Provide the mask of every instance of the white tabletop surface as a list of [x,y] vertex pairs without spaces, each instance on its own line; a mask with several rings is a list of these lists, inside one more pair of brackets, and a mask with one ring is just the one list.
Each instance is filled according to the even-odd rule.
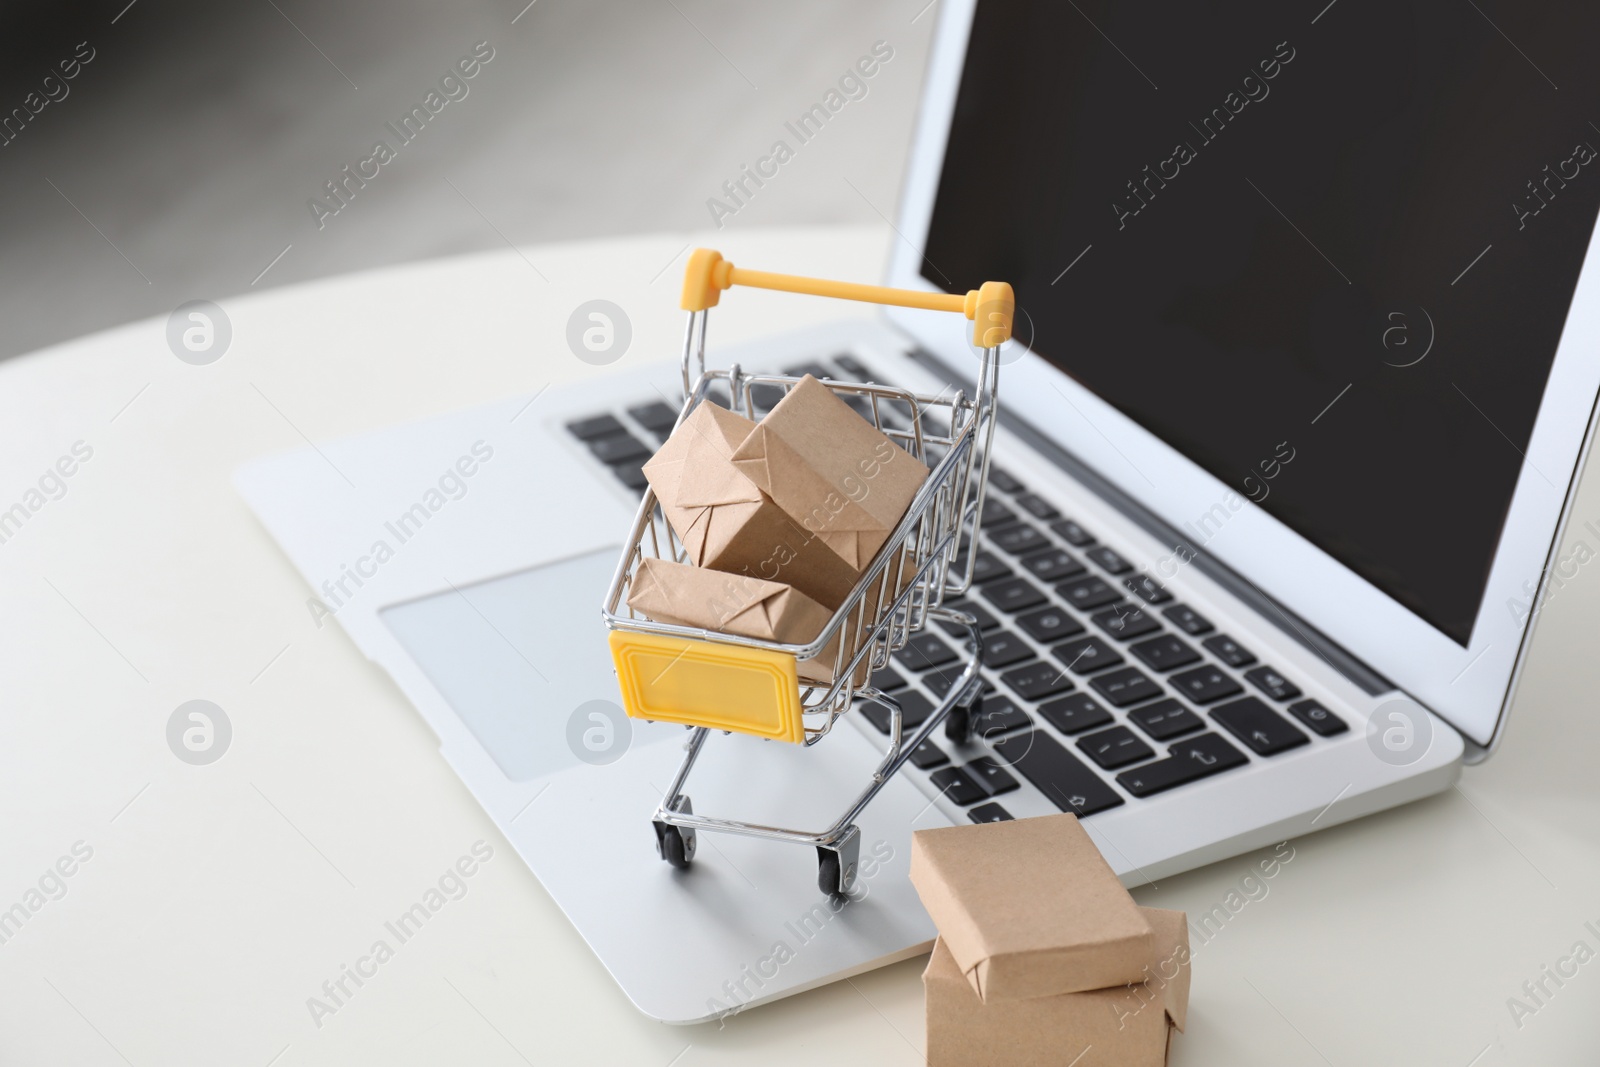
[[[679,255],[693,239],[756,267],[873,280],[893,235],[879,230],[810,228],[550,245],[430,262],[220,301],[232,323],[232,345],[217,363],[190,366],[168,350],[165,319],[146,320],[0,364],[0,512],[24,501],[33,513],[0,546],[0,907],[32,912],[0,947],[0,1064],[505,1064],[922,1063],[921,958],[702,1027],[667,1027],[638,1015],[441,759],[429,732],[392,684],[334,626],[314,627],[301,580],[229,486],[230,472],[250,458],[672,356],[680,339]],[[1579,941],[1600,952],[1600,655],[1600,567],[1582,566],[1548,604],[1503,747],[1448,794],[1293,842],[1293,858],[1196,953],[1189,1030],[1174,1043],[1173,1065],[1594,1064],[1600,1049],[1600,961],[1561,965]],[[382,925],[481,840],[494,850],[467,889],[318,1027],[306,1002],[373,942]],[[602,371],[574,359],[563,338],[571,310],[594,297],[623,306],[635,331],[627,357]],[[719,308],[712,345],[842,314],[833,304],[755,293]],[[1225,902],[1262,857],[1245,856],[1136,891],[1140,903],[1201,913]],[[192,698],[222,706],[234,730],[226,755],[205,767],[179,761],[166,743],[168,717]],[[1591,476],[1565,549],[1600,550],[1600,496]],[[93,453],[46,495],[26,494],[78,442]],[[1522,986],[1558,964],[1578,972],[1533,1000]]]

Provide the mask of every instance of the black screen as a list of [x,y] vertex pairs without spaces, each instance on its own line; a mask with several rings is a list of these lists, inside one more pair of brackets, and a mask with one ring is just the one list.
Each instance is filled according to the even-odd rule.
[[[984,0],[978,5],[926,247],[922,275],[951,292],[1008,279],[1032,326],[1032,349],[1152,432],[1273,515],[1457,642],[1467,645],[1600,202],[1600,61],[1600,4],[1474,0],[1135,3]],[[1226,507],[1188,530],[1202,542],[1225,522]],[[1528,472],[1564,489],[1570,471]],[[1062,421],[1081,417],[1062,400]]]

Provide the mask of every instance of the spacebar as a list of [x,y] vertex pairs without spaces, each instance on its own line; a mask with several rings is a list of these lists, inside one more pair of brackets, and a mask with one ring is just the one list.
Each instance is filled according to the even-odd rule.
[[1003,738],[992,743],[996,755],[1025,777],[1064,812],[1073,812],[1083,817],[1124,804],[1123,798],[1077,758],[1050,736],[1036,730]]

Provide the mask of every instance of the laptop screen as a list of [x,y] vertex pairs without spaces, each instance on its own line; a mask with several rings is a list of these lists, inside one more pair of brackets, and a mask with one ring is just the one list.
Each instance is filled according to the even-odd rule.
[[1378,6],[1344,2],[1149,5],[1102,0],[1057,4],[979,0],[925,249],[923,277],[955,293],[997,276],[1016,285],[1021,337],[1034,351],[1448,636],[1467,645],[1600,203],[1599,4],[1402,0]]

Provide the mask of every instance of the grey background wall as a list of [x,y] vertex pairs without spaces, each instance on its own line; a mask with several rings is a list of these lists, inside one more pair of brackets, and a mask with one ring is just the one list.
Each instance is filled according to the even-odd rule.
[[[0,14],[0,118],[21,109],[0,152],[0,359],[148,315],[164,314],[187,299],[210,299],[376,266],[495,247],[626,233],[688,231],[713,225],[708,197],[735,209],[722,225],[870,222],[892,219],[936,8],[926,0],[770,2],[692,0],[488,0],[312,3],[308,0],[98,1]],[[893,55],[849,93],[821,131],[804,143],[785,127],[817,103],[881,40]],[[381,138],[395,153],[362,188],[346,184],[346,205],[318,220],[308,201],[337,205],[324,186],[369,157]],[[720,190],[782,139],[794,154],[739,206]],[[388,129],[433,91],[446,101],[408,144]],[[493,54],[472,79],[441,86],[441,79],[484,41]],[[66,81],[57,65],[91,49],[93,57]]]

